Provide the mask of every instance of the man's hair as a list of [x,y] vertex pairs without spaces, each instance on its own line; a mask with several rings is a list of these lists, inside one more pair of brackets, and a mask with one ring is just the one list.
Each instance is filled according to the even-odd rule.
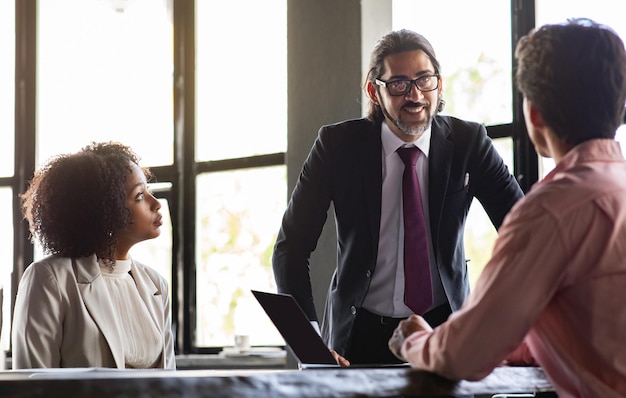
[[611,28],[588,19],[572,19],[562,24],[546,25],[532,31],[518,42],[515,54],[518,64],[515,77],[518,89],[540,112],[547,126],[551,128],[556,136],[568,143],[575,145],[594,138],[614,138],[617,129],[623,121],[626,98],[626,55],[623,42]]
[[[374,48],[371,54],[369,68],[364,85],[365,90],[369,81],[375,85],[375,79],[380,78],[384,73],[384,61],[387,56],[408,51],[421,50],[428,56],[433,66],[435,73],[439,75],[441,68],[440,64],[435,55],[434,49],[428,40],[423,36],[411,30],[403,29],[402,30],[392,31],[380,38]],[[384,117],[381,107],[370,100],[367,118],[373,121],[381,121]],[[442,110],[445,103],[443,99],[439,98],[438,111]]]

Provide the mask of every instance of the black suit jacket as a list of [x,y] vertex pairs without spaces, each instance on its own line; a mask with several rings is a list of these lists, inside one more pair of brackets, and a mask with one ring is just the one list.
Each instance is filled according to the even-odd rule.
[[[305,162],[283,218],[272,259],[274,273],[279,292],[292,294],[311,320],[317,320],[309,274],[309,256],[316,246],[332,201],[336,220],[338,244],[338,260],[326,301],[322,334],[329,347],[343,355],[347,349],[354,319],[366,296],[376,265],[380,225],[382,182],[382,155],[381,124],[364,119],[357,119],[322,127]],[[469,292],[469,287],[463,240],[465,220],[473,197],[479,199],[495,227],[499,227],[508,211],[523,194],[518,184],[492,145],[483,125],[446,116],[437,116],[433,119],[429,159],[429,203],[432,241],[436,260],[450,306],[454,311],[460,307]],[[465,186],[466,173],[470,174],[469,185]]]

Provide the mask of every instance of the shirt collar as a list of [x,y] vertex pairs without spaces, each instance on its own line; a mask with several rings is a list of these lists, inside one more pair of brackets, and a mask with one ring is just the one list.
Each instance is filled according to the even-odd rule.
[[399,147],[414,145],[418,147],[426,158],[428,158],[430,146],[431,129],[432,125],[414,142],[408,143],[402,140],[393,133],[385,120],[382,124],[381,129],[381,138],[385,156],[389,156],[395,152]]
[[547,174],[540,182],[534,185],[538,186],[558,178],[558,174],[571,168],[577,165],[595,161],[602,161],[606,162],[617,161],[624,161],[624,157],[621,150],[620,144],[614,139],[592,139],[579,144],[572,148],[561,160],[552,171]]

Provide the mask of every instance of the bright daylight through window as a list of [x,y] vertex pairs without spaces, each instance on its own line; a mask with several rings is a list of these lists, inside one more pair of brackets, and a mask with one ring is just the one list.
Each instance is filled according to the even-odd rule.
[[[0,139],[2,143],[0,147],[0,178],[11,177],[14,173],[14,77],[15,43],[15,4],[11,1],[2,1],[0,5],[0,61]],[[0,245],[0,287],[2,291],[0,298],[0,330],[9,330],[10,311],[11,277],[13,261],[13,202],[14,194],[12,188],[0,186]],[[3,352],[9,348],[9,334],[3,331],[0,342],[0,361],[4,358]]]

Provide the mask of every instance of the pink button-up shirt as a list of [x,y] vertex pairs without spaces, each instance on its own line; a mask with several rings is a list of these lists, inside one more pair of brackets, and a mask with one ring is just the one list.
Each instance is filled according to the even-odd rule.
[[512,209],[500,229],[493,255],[463,307],[433,332],[417,332],[408,337],[401,352],[414,367],[431,371],[449,378],[474,380],[484,378],[524,341],[536,360],[543,368],[560,397],[626,397],[626,164],[616,140],[599,139],[582,143],[571,150],[548,176],[534,186],[529,194]]

